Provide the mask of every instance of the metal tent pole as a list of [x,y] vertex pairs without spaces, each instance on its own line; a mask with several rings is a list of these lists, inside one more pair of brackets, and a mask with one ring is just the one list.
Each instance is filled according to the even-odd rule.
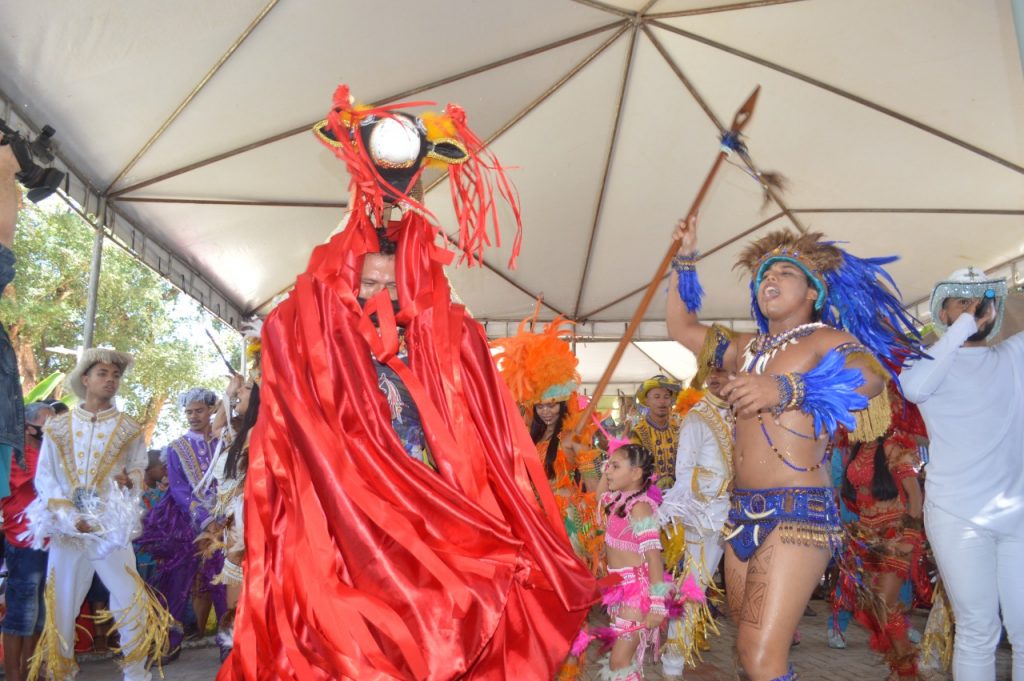
[[87,297],[87,305],[84,326],[83,348],[87,349],[93,346],[94,331],[97,306],[99,281],[102,265],[102,250],[105,237],[103,227],[106,221],[106,198],[101,198],[97,213],[98,225],[95,234]]

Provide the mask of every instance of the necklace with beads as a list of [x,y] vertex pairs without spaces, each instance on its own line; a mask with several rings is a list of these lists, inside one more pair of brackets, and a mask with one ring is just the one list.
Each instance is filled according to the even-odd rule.
[[[826,462],[830,460],[833,449],[833,442],[830,438],[825,449],[821,460],[816,464],[810,467],[802,467],[790,462],[788,458],[792,456],[788,450],[784,453],[779,450],[770,436],[763,420],[761,413],[757,413],[757,418],[761,431],[771,450],[783,464],[792,469],[799,472],[812,472],[822,467]],[[788,429],[791,432],[802,437],[807,437]]]
[[814,322],[798,326],[776,335],[764,334],[758,334],[750,342],[744,350],[744,370],[750,373],[762,374],[768,362],[779,352],[803,338],[828,325],[821,322]]

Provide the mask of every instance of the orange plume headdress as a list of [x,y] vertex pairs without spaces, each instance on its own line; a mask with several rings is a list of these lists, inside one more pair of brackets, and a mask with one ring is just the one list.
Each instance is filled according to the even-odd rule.
[[535,318],[530,318],[521,322],[515,336],[494,340],[490,346],[498,350],[494,354],[499,371],[512,393],[515,400],[526,407],[531,407],[537,403],[567,400],[579,388],[580,378],[577,369],[578,361],[564,337],[572,334],[566,327],[570,322],[559,316],[540,332],[529,331],[528,325],[535,324]]

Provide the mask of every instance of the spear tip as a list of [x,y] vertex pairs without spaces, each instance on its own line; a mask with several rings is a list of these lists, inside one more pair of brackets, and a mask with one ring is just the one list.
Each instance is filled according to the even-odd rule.
[[731,132],[739,132],[746,125],[753,113],[760,92],[761,86],[757,85],[751,94],[737,112],[731,127]]

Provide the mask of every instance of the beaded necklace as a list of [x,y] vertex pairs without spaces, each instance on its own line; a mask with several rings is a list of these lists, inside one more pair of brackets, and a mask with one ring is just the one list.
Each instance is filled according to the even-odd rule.
[[750,342],[744,351],[744,370],[751,373],[762,374],[768,362],[779,352],[803,338],[828,325],[820,322],[813,322],[795,327],[777,335],[757,334]]
[[829,439],[822,458],[816,465],[809,467],[801,467],[790,462],[787,457],[789,454],[788,449],[785,455],[778,450],[770,436],[764,423],[761,413],[757,413],[757,419],[763,435],[772,451],[787,467],[800,472],[812,472],[822,467],[825,462],[829,460],[833,449],[833,441]]
[[[813,322],[798,326],[776,335],[758,334],[748,345],[744,352],[744,370],[752,373],[763,374],[767,365],[776,354],[821,328],[828,327],[822,322]],[[757,419],[762,433],[770,449],[787,467],[800,472],[811,472],[820,468],[830,457],[832,450],[832,441],[828,442],[821,462],[811,467],[803,467],[793,464],[775,445],[764,423],[762,413],[757,413]],[[813,439],[778,423],[780,427],[793,434],[805,439]]]

